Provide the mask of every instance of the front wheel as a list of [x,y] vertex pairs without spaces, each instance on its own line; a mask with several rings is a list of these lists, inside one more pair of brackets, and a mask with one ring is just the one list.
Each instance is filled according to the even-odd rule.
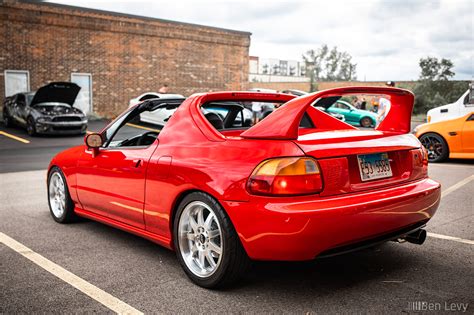
[[35,136],[37,132],[36,131],[35,122],[33,118],[31,117],[30,116],[27,120],[27,131],[28,135],[33,136]]
[[244,250],[229,218],[218,202],[208,195],[200,192],[195,192],[186,196],[179,206],[174,223],[174,245],[178,259],[188,277],[198,285],[207,288],[215,288],[227,286],[237,281],[249,266],[250,261]]
[[48,187],[48,202],[51,214],[54,220],[59,223],[67,223],[76,221],[78,217],[76,215],[74,211],[74,203],[71,198],[68,189],[65,178],[61,170],[57,167],[53,167],[49,172],[47,185]]
[[427,133],[422,135],[419,139],[422,144],[426,149],[428,153],[428,162],[441,162],[447,159],[449,155],[449,148],[444,138],[437,134],[433,133]]
[[360,125],[363,127],[368,128],[372,126],[373,124],[372,120],[368,117],[363,117],[360,121]]
[[3,113],[3,120],[4,124],[6,127],[10,127],[12,124],[11,118],[10,117],[6,110],[6,108],[4,108]]

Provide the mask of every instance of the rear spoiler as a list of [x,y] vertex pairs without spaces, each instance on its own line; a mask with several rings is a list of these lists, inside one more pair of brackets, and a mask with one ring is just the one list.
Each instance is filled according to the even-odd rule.
[[[300,97],[290,100],[263,120],[240,135],[242,138],[263,139],[297,140],[298,136],[298,131],[301,120],[306,112],[311,118],[316,117],[314,108],[311,107],[315,102],[323,98],[357,94],[386,95],[390,100],[391,104],[391,108],[384,120],[377,126],[376,130],[397,134],[404,134],[410,132],[411,116],[414,103],[414,94],[407,90],[389,87],[345,87],[320,91],[306,96]],[[328,124],[327,117],[324,117],[324,122],[313,118],[316,128],[328,130],[332,130],[351,129],[352,127],[339,121]],[[319,115],[320,119],[324,116]],[[333,127],[328,129],[329,126]]]

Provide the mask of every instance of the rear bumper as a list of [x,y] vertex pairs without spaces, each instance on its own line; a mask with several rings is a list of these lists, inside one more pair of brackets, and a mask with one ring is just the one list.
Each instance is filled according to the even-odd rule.
[[342,195],[335,197],[318,197],[312,196],[285,198],[259,197],[252,196],[249,202],[241,202],[221,201],[232,221],[247,253],[254,260],[310,260],[332,249],[341,248],[373,239],[391,239],[388,237],[406,229],[423,226],[434,214],[440,202],[440,184],[430,179],[424,179],[395,187]]

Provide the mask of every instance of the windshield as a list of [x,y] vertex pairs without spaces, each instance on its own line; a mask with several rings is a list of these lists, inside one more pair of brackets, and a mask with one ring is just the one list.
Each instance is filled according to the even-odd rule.
[[34,93],[28,93],[30,94],[26,94],[26,100],[28,105],[30,105],[32,100],[34,96]]

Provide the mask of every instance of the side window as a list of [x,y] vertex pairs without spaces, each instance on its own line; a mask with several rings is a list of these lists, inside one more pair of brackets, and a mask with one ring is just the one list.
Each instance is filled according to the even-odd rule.
[[155,141],[161,129],[157,129],[155,125],[151,125],[139,119],[139,113],[137,110],[133,110],[119,118],[106,132],[106,147],[111,148],[140,147],[145,147],[151,145]]
[[469,92],[466,96],[463,101],[463,104],[466,106],[474,106],[474,97],[473,92]]
[[347,110],[351,109],[346,105],[338,102],[336,103],[335,103],[334,107],[341,109]]
[[245,121],[244,117],[243,110],[242,110],[238,112],[232,124],[232,126],[233,128],[244,127],[244,121]]

